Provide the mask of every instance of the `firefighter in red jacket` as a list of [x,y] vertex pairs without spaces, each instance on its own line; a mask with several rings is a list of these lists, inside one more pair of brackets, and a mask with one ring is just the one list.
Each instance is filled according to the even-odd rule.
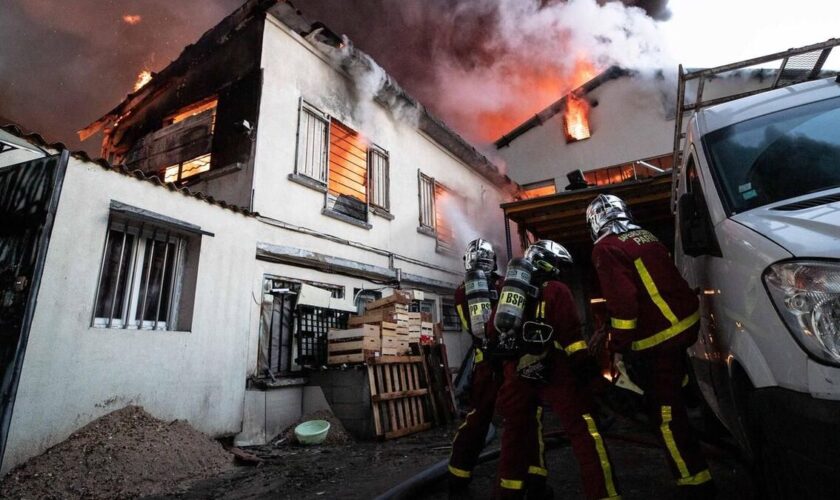
[[[586,216],[591,235],[595,242],[592,257],[611,318],[606,340],[608,352],[621,354],[636,372],[637,382],[645,391],[649,413],[667,450],[668,460],[677,485],[684,496],[701,498],[715,494],[709,469],[701,453],[698,441],[691,429],[681,391],[682,382],[687,375],[686,349],[696,341],[699,329],[699,299],[678,272],[667,249],[649,232],[635,225],[627,205],[618,196],[600,195],[587,207]],[[596,344],[604,340],[594,339]]]
[[[449,475],[450,497],[467,496],[473,469],[484,446],[486,436],[494,414],[497,393],[503,381],[502,366],[498,360],[489,359],[484,346],[493,333],[492,324],[488,322],[501,280],[498,274],[495,251],[489,241],[477,239],[470,242],[465,250],[464,262],[467,273],[465,281],[456,289],[455,298],[456,308],[464,331],[473,335],[473,368],[469,396],[471,409],[455,435],[448,469]],[[528,440],[534,465],[530,470],[532,488],[544,487],[546,474],[542,454],[541,437],[537,432],[541,424],[541,415],[534,408],[530,419],[531,431]],[[486,299],[474,292],[482,290],[488,291]]]
[[[606,446],[594,417],[594,403],[579,376],[592,361],[581,333],[581,324],[573,296],[569,288],[558,279],[561,268],[572,264],[572,257],[565,248],[552,241],[542,240],[529,247],[519,264],[514,260],[509,263],[505,285],[493,315],[493,322],[498,332],[500,343],[513,351],[513,356],[504,363],[504,382],[498,394],[497,410],[504,420],[496,496],[501,498],[540,498],[528,490],[529,450],[521,445],[528,439],[529,430],[533,425],[530,415],[543,404],[550,407],[559,418],[579,463],[585,497],[589,499],[618,498],[619,494]],[[507,288],[512,276],[519,274],[516,268],[535,270],[528,280],[532,289],[519,300],[510,296],[521,292]],[[507,314],[503,303],[523,302],[521,321],[504,323],[503,315]],[[551,492],[547,487],[543,498],[550,498]]]

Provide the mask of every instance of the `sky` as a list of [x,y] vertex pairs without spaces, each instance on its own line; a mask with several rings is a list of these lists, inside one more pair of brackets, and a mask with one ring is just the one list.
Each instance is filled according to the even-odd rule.
[[[829,0],[798,0],[794,2],[778,0],[670,0],[671,18],[660,26],[666,44],[676,60],[688,67],[708,67],[724,64],[823,41],[840,36],[840,2]],[[840,68],[840,48],[830,58],[827,67]]]
[[[295,0],[295,5],[311,19],[323,21],[335,31],[348,34],[358,47],[372,55],[403,87],[471,141],[485,143],[520,120],[519,114],[528,117],[606,65],[633,63],[666,66],[682,63],[692,68],[723,64],[840,36],[840,3],[826,0],[630,0],[605,4],[605,0],[510,0]],[[12,121],[71,147],[99,153],[96,138],[81,144],[74,133],[114,107],[129,92],[141,69],[159,71],[188,45],[241,4],[240,0],[0,0],[0,121]],[[576,54],[583,51],[597,61],[593,68],[581,68]],[[840,48],[826,66],[840,68]],[[495,129],[475,130],[474,122],[494,123]],[[568,33],[559,37],[554,29]]]

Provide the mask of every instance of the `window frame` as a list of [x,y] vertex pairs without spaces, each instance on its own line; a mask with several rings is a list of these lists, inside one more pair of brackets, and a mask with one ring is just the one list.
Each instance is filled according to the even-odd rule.
[[[321,186],[326,190],[328,185],[329,169],[330,141],[330,131],[331,119],[330,115],[320,110],[316,107],[301,98],[299,105],[297,130],[295,150],[295,155],[294,176],[298,178],[302,178]],[[314,177],[308,173],[301,171],[301,142],[304,112],[324,125],[324,132],[323,141],[324,147],[322,155],[320,168],[323,179]]]
[[[142,221],[133,220],[129,218],[111,216],[108,221],[91,317],[91,327],[113,329],[156,331],[175,331],[179,321],[179,313],[188,245],[188,236],[178,231]],[[161,273],[164,278],[167,273],[167,261],[173,265],[170,281],[167,313],[163,321],[158,318],[162,304],[159,297],[158,311],[154,321],[143,319],[151,274],[151,265],[147,267],[146,250],[150,241],[161,241],[174,245],[175,254],[170,262],[167,248]],[[117,272],[117,279],[113,291],[111,309],[107,318],[97,315],[103,290],[102,285],[105,274],[105,267],[112,230],[123,235]],[[131,253],[124,259],[128,234],[132,236]],[[116,311],[114,301],[118,293],[122,295],[120,310]],[[125,283],[121,286],[119,277],[125,268],[128,272]],[[144,275],[147,282],[142,301],[140,288],[143,281]],[[150,260],[154,261],[154,248],[150,252]]]
[[[435,188],[436,182],[434,178],[425,174],[418,168],[418,210],[419,214],[418,223],[418,231],[424,234],[436,237],[436,225]],[[424,208],[423,198],[424,192],[424,183],[428,184],[429,190],[428,210]],[[424,221],[424,214],[426,211],[430,217],[430,224]]]
[[[376,145],[372,144],[368,148],[367,154],[368,156],[368,203],[369,209],[378,209],[390,214],[390,155],[386,150]],[[374,160],[377,155],[383,159],[384,169],[383,179],[381,183],[384,184],[383,194],[384,198],[384,203],[378,203],[378,200],[374,200],[379,184],[375,181],[374,164]]]

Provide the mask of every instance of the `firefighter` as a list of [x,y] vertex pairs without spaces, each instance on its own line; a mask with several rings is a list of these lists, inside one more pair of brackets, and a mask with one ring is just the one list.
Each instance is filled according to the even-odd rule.
[[665,246],[652,234],[636,225],[627,205],[617,196],[601,194],[590,203],[586,212],[587,223],[595,243],[592,256],[610,317],[608,333],[592,340],[597,351],[604,342],[611,357],[617,352],[635,372],[636,381],[645,392],[647,408],[667,451],[668,462],[682,497],[702,498],[714,495],[714,487],[709,469],[700,451],[699,443],[690,426],[680,387],[687,376],[686,349],[696,341],[699,329],[699,303],[696,295],[678,272]]
[[[465,280],[457,289],[455,295],[456,308],[464,331],[471,333],[473,340],[473,369],[469,394],[471,408],[453,439],[451,456],[448,468],[450,497],[468,497],[472,471],[484,446],[486,436],[494,414],[496,397],[503,379],[501,361],[487,357],[485,346],[493,334],[492,324],[488,322],[501,280],[497,272],[496,255],[492,245],[487,240],[477,239],[469,243],[464,254]],[[533,465],[530,470],[532,488],[538,488],[544,486],[546,473],[541,455],[540,436],[536,433],[542,423],[535,407],[529,420],[532,431],[528,439]],[[487,306],[482,305],[483,295],[475,291],[487,289]]]
[[[514,335],[517,340],[514,355],[504,363],[504,382],[499,392],[497,410],[504,420],[496,496],[500,498],[537,498],[528,489],[529,452],[523,445],[533,424],[530,415],[543,404],[551,408],[559,418],[579,463],[585,497],[591,499],[620,497],[612,471],[611,461],[594,416],[594,402],[578,376],[592,360],[581,334],[581,325],[572,292],[559,278],[560,270],[573,264],[571,256],[564,247],[552,241],[544,240],[531,245],[524,255],[533,272],[529,278],[532,287],[524,304],[521,321],[506,323],[499,315],[510,314],[502,305],[523,301],[510,298],[508,283],[514,275],[527,276],[526,264],[519,271],[508,269],[506,281],[493,317],[500,340],[510,346],[507,336]],[[546,498],[552,494],[546,487]]]

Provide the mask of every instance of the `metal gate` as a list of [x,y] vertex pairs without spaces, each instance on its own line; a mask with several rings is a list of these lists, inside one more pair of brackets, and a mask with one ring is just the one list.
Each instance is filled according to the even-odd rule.
[[0,168],[0,377],[0,466],[3,459],[19,377],[27,344],[30,326],[34,312],[47,248],[69,155],[65,150],[60,154],[6,167]]

